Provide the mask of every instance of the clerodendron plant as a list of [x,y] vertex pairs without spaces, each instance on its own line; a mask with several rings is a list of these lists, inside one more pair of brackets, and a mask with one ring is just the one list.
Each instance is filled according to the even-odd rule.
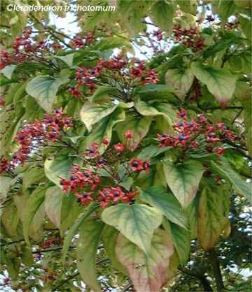
[[[116,11],[75,13],[81,31],[77,36],[66,35],[50,25],[50,15],[46,12],[6,11],[11,1],[1,2],[2,17],[0,31],[2,39],[0,56],[1,82],[0,118],[1,122],[0,198],[1,206],[1,287],[11,287],[16,291],[109,291],[113,288],[123,291],[155,292],[178,284],[178,272],[198,278],[201,291],[223,291],[225,284],[218,260],[218,251],[225,255],[225,248],[235,248],[231,241],[216,251],[218,242],[224,242],[238,223],[230,212],[231,202],[245,202],[251,197],[251,99],[250,95],[251,75],[251,2],[238,0],[213,0],[91,1],[92,5],[116,5]],[[204,267],[201,273],[190,268],[190,261],[196,263],[195,255],[199,255],[212,266],[212,272]],[[43,1],[43,5],[57,5],[56,1]],[[90,1],[75,1],[80,5],[89,5]],[[21,1],[34,6],[38,1]],[[134,49],[142,58],[135,57]]]

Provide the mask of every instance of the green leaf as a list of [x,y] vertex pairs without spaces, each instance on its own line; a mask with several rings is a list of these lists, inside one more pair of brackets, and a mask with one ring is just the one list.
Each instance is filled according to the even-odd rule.
[[69,176],[71,167],[72,167],[73,161],[72,159],[68,159],[65,157],[61,157],[63,158],[55,159],[47,159],[44,164],[44,168],[45,174],[48,179],[54,183],[59,187],[61,187],[60,182],[61,178],[66,178]]
[[23,177],[23,185],[22,187],[23,191],[24,191],[30,187],[31,185],[36,184],[42,180],[45,176],[43,168],[33,167],[29,167],[31,168],[26,169],[23,174],[22,179]]
[[175,110],[170,104],[166,103],[154,102],[156,103],[146,102],[139,99],[136,102],[135,107],[136,109],[141,115],[146,116],[161,116],[167,121],[169,125],[172,125],[174,121],[176,118],[176,112]]
[[139,95],[143,101],[160,101],[165,102],[176,99],[174,97],[174,90],[170,87],[168,85],[160,84],[148,84],[135,89],[135,95]]
[[96,205],[98,204],[92,203],[81,213],[80,213],[74,223],[68,231],[64,239],[63,249],[62,250],[62,254],[63,262],[64,262],[69,248],[71,244],[72,239],[77,232],[78,232],[79,228],[84,221],[85,220],[100,206]]
[[100,222],[91,220],[93,221],[88,221],[83,224],[80,228],[80,237],[77,243],[77,251],[76,249],[77,257],[77,266],[81,276],[83,280],[89,287],[95,291],[101,291],[100,286],[97,281],[96,266],[96,257],[98,245],[100,241],[101,234],[103,230],[104,224]]
[[[64,195],[63,198],[61,208],[61,218],[60,231],[62,238],[63,236],[65,231],[73,225],[78,216],[83,210],[83,206],[78,203],[75,196],[71,195]],[[71,212],[68,211],[71,210]]]
[[105,209],[102,213],[101,218],[105,223],[114,227],[122,233],[126,237],[131,241],[137,245],[146,253],[148,253],[150,246],[154,230],[160,225],[162,220],[162,216],[157,209],[141,204],[135,204],[131,205],[125,204],[117,204],[119,205],[109,207]]
[[[142,140],[147,134],[149,130],[152,120],[148,117],[144,117],[140,119],[132,115],[128,115],[130,116],[127,116],[125,121],[117,125],[116,130],[120,139],[123,143],[124,144],[128,146],[126,147],[132,151],[133,151],[137,148],[139,144]],[[125,138],[125,135],[124,135],[127,130],[131,130],[134,136],[130,139]]]
[[173,88],[176,95],[183,101],[187,93],[193,84],[194,76],[190,68],[188,68],[184,70],[178,69],[170,69],[167,71],[165,76],[166,84]]
[[167,279],[167,271],[169,267],[170,262],[170,258],[174,252],[174,249],[171,241],[166,232],[162,230],[157,230],[154,234],[150,248],[148,256],[140,249],[136,245],[132,243],[123,236],[121,234],[119,235],[116,247],[116,253],[119,260],[127,269],[131,280],[133,284],[136,291],[143,291],[148,292],[161,291],[161,287],[166,283]]
[[60,189],[56,186],[47,189],[45,197],[45,210],[46,214],[50,220],[56,227],[60,228],[61,218],[61,212],[62,202],[64,195],[64,194],[61,189]]
[[204,171],[204,169],[201,163],[197,161],[193,160],[189,160],[184,162],[177,165],[167,160],[163,162],[164,171],[166,180],[169,187],[182,206],[183,207],[187,207],[196,195],[200,181]]
[[196,78],[206,85],[210,93],[214,95],[217,100],[221,103],[227,103],[232,97],[236,88],[236,84],[237,76],[231,74],[228,70],[224,69],[217,68],[210,66],[201,64],[197,62],[191,64],[191,69]]
[[95,124],[101,120],[105,117],[110,115],[110,114],[114,112],[118,105],[112,105],[111,103],[101,104],[93,104],[89,102],[88,102],[84,104],[81,110],[80,115],[82,121],[85,125],[87,127],[88,131],[91,131],[94,124]]
[[14,237],[14,239],[17,235],[17,231],[19,220],[19,218],[16,206],[14,205],[16,204],[11,203],[4,207],[1,217],[1,229],[3,228],[9,237]]
[[151,187],[144,191],[140,190],[140,199],[152,206],[156,208],[170,221],[182,227],[186,228],[186,224],[187,224],[185,215],[180,205],[174,196],[170,193],[166,191],[166,189],[158,186]]
[[239,22],[243,32],[246,37],[250,42],[251,40],[251,16],[250,16],[246,14],[240,13],[239,16]]
[[118,270],[124,274],[127,274],[126,271],[125,267],[120,263],[116,255],[116,249],[115,251],[117,239],[119,234],[119,231],[112,227],[108,225],[105,225],[104,230],[103,228],[102,238],[105,251],[109,258],[113,267],[114,267]]
[[35,99],[38,103],[45,111],[50,112],[52,111],[53,106],[59,87],[64,84],[68,81],[68,78],[64,76],[59,77],[43,76],[38,76],[29,81],[26,87],[26,92],[31,96],[35,98]]
[[233,170],[227,159],[223,158],[217,163],[213,162],[215,161],[211,161],[211,165],[213,169],[214,170],[219,174],[229,180],[235,190],[240,194],[244,196],[250,201],[252,196],[252,184],[251,182],[247,182],[241,178],[239,174]]
[[110,97],[115,95],[118,91],[115,87],[110,86],[106,85],[108,86],[99,86],[96,90],[93,95],[88,98],[91,103],[102,103],[107,102],[112,98]]
[[201,245],[205,250],[209,250],[213,248],[216,244],[222,232],[228,223],[228,219],[230,199],[229,197],[230,193],[230,189],[225,189],[222,187],[211,182],[207,181],[206,185],[200,193],[200,197],[198,211],[198,237]]
[[45,193],[46,189],[45,187],[37,187],[37,188],[30,196],[25,207],[24,214],[23,231],[25,240],[29,246],[30,244],[29,236],[30,228],[31,224],[34,217],[39,209],[41,205],[44,201],[45,197]]
[[[93,129],[84,142],[83,149],[87,148],[88,146],[94,142],[99,143],[97,144],[101,145],[103,139],[106,138],[110,141],[111,141],[113,127],[118,123],[125,120],[125,111],[118,108],[110,115],[102,119]],[[100,150],[100,153],[104,152],[106,148],[103,144],[102,147],[98,150]]]
[[16,69],[16,65],[9,65],[7,66],[0,71],[0,73],[1,73],[6,77],[9,79],[13,78],[12,77],[12,75],[15,69]]
[[153,5],[151,8],[151,16],[153,19],[155,24],[161,28],[163,30],[164,30],[169,33],[170,32],[171,32],[173,22],[173,18],[175,14],[176,8],[175,4],[173,3],[174,2],[169,0],[165,1],[161,0],[157,0]]
[[0,187],[1,185],[0,192],[0,202],[4,202],[5,198],[6,198],[12,184],[13,180],[12,178],[5,176],[0,176]]
[[180,260],[180,264],[183,265],[187,262],[190,252],[190,236],[189,231],[176,225],[165,220],[163,223],[164,227],[168,233],[170,238],[171,238],[177,252]]
[[62,56],[55,56],[55,58],[62,60],[64,63],[70,67],[72,67],[73,63],[74,53],[70,54],[69,54]]

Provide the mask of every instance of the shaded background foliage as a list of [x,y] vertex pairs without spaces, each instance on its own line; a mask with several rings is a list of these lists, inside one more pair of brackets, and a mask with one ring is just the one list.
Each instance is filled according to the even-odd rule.
[[[250,291],[250,279],[246,269],[250,267],[251,252],[250,247],[251,234],[249,201],[251,169],[251,2],[238,0],[198,1],[194,0],[140,1],[93,1],[91,5],[116,5],[116,12],[73,12],[82,31],[77,36],[67,35],[50,24],[50,12],[27,13],[6,11],[10,1],[1,1],[1,78],[2,92],[0,117],[1,123],[1,275],[2,289],[63,291],[87,290],[118,291],[155,291],[164,286],[163,290],[181,291]],[[86,207],[79,204],[73,194],[67,195],[62,192],[61,178],[67,179],[72,163],[80,163],[79,157],[93,146],[93,142],[99,143],[98,149],[111,164],[109,169],[101,174],[103,188],[116,179],[112,169],[118,171],[120,185],[126,193],[138,190],[139,194],[134,205],[120,204],[102,209],[92,205]],[[197,114],[204,113],[211,124],[223,122],[238,139],[227,137],[221,141],[220,157],[206,151],[206,141],[197,141],[201,146],[193,149],[159,147],[156,134],[174,135],[172,126],[177,122],[176,113],[182,108],[186,109],[190,119],[196,119]],[[39,138],[32,141],[32,152],[21,166],[17,159],[9,170],[6,164],[20,148],[15,137],[26,124],[42,119],[55,108],[62,108],[65,114],[73,118],[74,128],[60,128],[62,138],[57,143],[51,138],[41,147]],[[98,60],[103,59],[105,65],[119,49],[127,64],[135,53],[145,59],[144,80],[132,78],[125,63],[123,78],[112,72],[99,76],[94,92],[90,83],[79,84],[76,72],[79,67],[96,68]],[[135,157],[151,162],[148,172],[131,170],[130,175],[126,175],[122,165]],[[22,54],[15,54],[15,48],[21,44],[18,38],[27,26],[31,27],[32,50]],[[49,1],[22,1],[22,4],[47,5],[69,4],[90,5],[90,1],[59,2]],[[123,229],[133,209],[138,221],[129,222],[132,231],[141,222],[138,237]],[[140,268],[147,266],[152,272],[156,263],[166,267],[156,277]],[[153,245],[154,265],[143,252],[148,250],[148,243]],[[52,116],[47,117],[43,125],[49,133]],[[133,138],[129,143],[124,134],[124,130],[132,130]],[[147,276],[148,285],[135,279]],[[93,167],[86,159],[84,166]],[[114,144],[120,144],[115,153]],[[133,264],[141,269],[129,268]],[[120,151],[125,146],[129,152]],[[46,40],[46,44],[38,42]]]

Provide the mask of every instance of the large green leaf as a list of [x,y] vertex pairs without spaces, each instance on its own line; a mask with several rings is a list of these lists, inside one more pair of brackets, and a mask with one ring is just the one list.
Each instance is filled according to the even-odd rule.
[[87,127],[88,131],[91,131],[94,124],[95,124],[101,120],[105,117],[110,115],[117,107],[119,105],[113,105],[110,103],[100,104],[96,104],[88,102],[86,102],[83,106],[81,110],[80,115],[82,121],[85,125]]
[[185,228],[187,223],[185,215],[180,205],[172,193],[166,191],[166,189],[162,187],[156,186],[148,188],[144,191],[140,191],[140,199],[144,201],[154,207],[160,210],[161,213],[170,221],[180,226]]
[[125,267],[120,263],[116,255],[116,244],[119,233],[120,232],[116,229],[108,225],[105,225],[104,230],[103,228],[102,238],[105,251],[111,262],[111,263],[116,269],[125,274],[127,274],[126,271]]
[[22,176],[23,182],[22,188],[23,190],[24,191],[30,187],[31,185],[39,183],[44,177],[45,179],[44,169],[42,168],[35,167],[31,167],[27,169],[26,169]]
[[30,196],[25,207],[24,213],[23,230],[25,241],[28,243],[26,244],[30,244],[29,236],[30,228],[31,224],[33,219],[40,207],[43,202],[44,202],[46,189],[45,187],[38,187]]
[[169,69],[166,73],[165,77],[166,83],[167,84],[174,89],[175,94],[183,101],[187,93],[191,87],[193,83],[194,77],[193,73],[192,73],[190,68],[188,68],[184,70],[182,69]]
[[[84,142],[83,148],[87,147],[94,142],[95,142],[101,145],[103,139],[106,138],[110,141],[111,141],[113,127],[118,123],[125,120],[125,113],[123,109],[118,108],[110,115],[102,119],[93,129]],[[105,146],[103,144],[99,152],[101,152],[105,150]]]
[[161,0],[157,0],[153,5],[151,8],[151,16],[153,19],[155,24],[161,28],[161,29],[166,31],[169,32],[171,31],[173,22],[173,18],[175,14],[176,7],[173,1],[169,0],[165,1]]
[[206,185],[200,193],[200,197],[198,211],[198,237],[201,245],[205,250],[209,250],[214,247],[220,236],[225,227],[228,223],[229,205],[230,201],[229,197],[230,191],[229,189],[225,189],[218,185],[213,185],[215,184],[208,181]]
[[241,178],[239,174],[235,171],[233,169],[226,158],[222,158],[220,162],[218,163],[212,161],[211,163],[213,170],[214,170],[222,176],[229,180],[233,187],[238,193],[244,195],[250,202],[252,195],[252,184],[251,182],[247,182]]
[[63,158],[55,159],[47,159],[44,164],[44,168],[45,174],[48,179],[53,182],[58,186],[61,187],[60,182],[61,178],[67,178],[69,175],[71,167],[72,167],[73,161],[72,159],[68,159],[65,157],[61,157]]
[[162,84],[148,84],[143,86],[142,86],[135,89],[135,95],[139,95],[142,100],[147,101],[153,101],[166,102],[172,100],[176,100],[176,98],[174,96],[174,90],[170,87],[168,85]]
[[7,196],[8,193],[12,184],[13,180],[12,178],[5,176],[0,176],[0,187],[1,185],[0,192],[0,202],[3,202]]
[[191,69],[196,78],[206,85],[211,94],[213,94],[219,102],[223,103],[227,103],[232,97],[234,93],[236,85],[237,76],[231,74],[228,70],[224,69],[216,68],[211,66],[205,65],[203,65],[197,62],[193,62],[191,66]]
[[167,121],[169,125],[172,125],[174,121],[176,118],[176,112],[175,110],[170,104],[166,103],[155,102],[155,103],[148,102],[138,99],[136,102],[135,107],[140,114],[144,116],[161,116]]
[[101,216],[102,220],[107,224],[113,226],[117,229],[126,237],[140,248],[146,253],[149,251],[154,230],[160,225],[162,220],[162,216],[160,212],[156,209],[143,204],[135,204],[131,205],[125,204],[117,204],[119,205],[109,207],[104,210]]
[[64,194],[60,188],[56,186],[47,189],[45,197],[45,210],[46,214],[51,221],[56,227],[60,228],[61,218],[61,212],[62,202],[64,195]]
[[70,53],[72,54],[63,55],[65,56],[55,56],[55,58],[60,60],[64,62],[64,63],[70,67],[72,67],[73,63],[74,55],[74,53]]
[[119,235],[116,247],[117,256],[119,260],[127,269],[131,280],[133,284],[136,291],[142,291],[149,292],[160,291],[161,287],[166,283],[167,279],[167,272],[170,262],[170,258],[173,254],[174,250],[172,243],[169,237],[165,231],[161,230],[157,230],[154,234],[152,242],[150,248],[148,256],[140,249],[138,247],[123,236]]
[[12,77],[12,75],[15,69],[16,69],[16,65],[9,65],[7,66],[0,71],[0,73],[1,73],[6,77],[9,79],[13,78]]
[[89,97],[89,101],[92,103],[101,103],[108,102],[110,99],[111,101],[111,96],[113,96],[117,93],[118,95],[118,90],[114,87],[110,86],[106,85],[108,86],[99,86],[96,90],[93,95]]
[[204,169],[201,163],[197,161],[193,160],[189,160],[179,164],[176,164],[167,160],[163,162],[163,163],[166,180],[169,187],[171,189],[175,196],[183,207],[187,207],[196,195],[198,188]]
[[[152,121],[151,118],[147,117],[143,117],[142,119],[137,118],[132,115],[128,116],[124,122],[118,124],[116,128],[118,134],[121,141],[132,151],[136,149],[141,141],[145,137],[149,130]],[[133,135],[134,136],[130,139],[125,138],[125,131],[128,131],[126,130],[131,130]]]
[[[62,238],[63,236],[65,231],[73,225],[78,216],[83,210],[83,206],[77,202],[76,197],[73,195],[64,195],[62,200],[61,211],[61,218],[60,231]],[[71,210],[71,212],[68,211]]]
[[163,223],[164,226],[169,235],[170,239],[171,238],[179,257],[181,266],[187,262],[190,251],[190,242],[191,244],[189,230],[187,230],[165,220]]
[[55,100],[59,87],[64,84],[68,81],[68,78],[64,76],[59,77],[43,76],[38,76],[29,81],[26,87],[26,92],[30,95],[35,98],[38,103],[45,111],[50,112],[52,111],[53,104]]
[[104,224],[101,222],[90,220],[81,225],[80,230],[80,236],[77,243],[77,251],[76,249],[77,257],[77,266],[81,276],[83,280],[89,287],[95,291],[102,291],[97,281],[96,266],[96,258],[97,250]]
[[17,235],[17,229],[19,221],[19,218],[16,206],[14,205],[16,204],[11,203],[4,207],[1,217],[1,229],[3,228],[5,232],[6,232],[8,236],[13,237],[15,238]]
[[71,244],[73,238],[76,233],[78,232],[79,228],[84,221],[85,220],[100,206],[96,205],[98,204],[92,203],[81,213],[80,213],[74,223],[68,231],[64,239],[63,247],[62,252],[63,262],[64,262],[69,248]]

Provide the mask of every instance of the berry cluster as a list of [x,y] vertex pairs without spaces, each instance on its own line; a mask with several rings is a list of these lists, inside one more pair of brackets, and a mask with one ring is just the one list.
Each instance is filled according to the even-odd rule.
[[43,241],[40,245],[41,248],[46,249],[50,248],[52,246],[57,245],[61,245],[62,243],[62,239],[59,237],[53,237],[48,239],[47,239]]
[[183,28],[179,25],[175,25],[173,30],[175,41],[175,42],[180,43],[185,46],[185,47],[190,48],[195,52],[200,51],[204,48],[204,40],[201,35],[200,36],[199,30],[197,27],[193,27],[189,29],[185,28]]
[[95,39],[94,34],[92,32],[88,32],[85,37],[81,37],[80,35],[76,35],[70,42],[70,46],[75,49],[77,49],[82,48],[93,43]]
[[120,186],[112,187],[106,187],[101,190],[97,193],[96,190],[101,181],[100,177],[93,171],[84,169],[83,171],[79,165],[74,165],[71,171],[71,175],[70,179],[66,179],[62,178],[60,182],[62,186],[65,193],[73,193],[77,200],[81,205],[86,206],[92,202],[97,200],[102,208],[104,208],[111,204],[122,202],[127,203],[132,201],[136,194],[136,192],[124,192]]
[[14,51],[10,53],[5,50],[2,50],[0,54],[0,69],[2,69],[6,66],[12,64],[18,64],[39,57],[44,53],[42,52],[49,50],[49,44],[46,43],[46,41],[39,41],[38,43],[33,41],[32,36],[31,38],[32,31],[31,27],[27,27],[24,31],[21,36],[16,37],[16,38],[13,43],[12,47]]
[[122,202],[124,203],[128,203],[132,202],[137,194],[138,193],[134,191],[128,192],[123,191],[121,187],[117,186],[118,187],[108,187],[104,188],[100,191],[99,192],[98,200],[100,203],[101,208],[104,208],[111,204]]
[[87,188],[94,191],[99,184],[100,182],[100,177],[91,170],[81,170],[80,166],[78,165],[74,165],[71,171],[71,175],[70,179],[61,179],[60,183],[63,187],[64,192],[71,192],[75,193]]
[[83,86],[87,89],[89,94],[93,92],[100,80],[98,79],[103,77],[103,73],[106,76],[110,75],[116,79],[118,79],[118,73],[125,81],[137,84],[154,84],[158,82],[158,76],[154,69],[147,69],[146,65],[142,61],[134,60],[136,59],[130,61],[120,56],[111,58],[110,60],[99,60],[95,66],[91,68],[87,68],[83,67],[78,68],[76,72],[76,85],[69,89],[70,94],[79,99],[82,93],[81,88]]
[[131,159],[130,163],[130,167],[133,172],[140,172],[144,170],[148,172],[149,170],[150,165],[148,161],[144,161],[140,159],[134,158],[132,159]]
[[44,54],[50,52],[55,53],[63,47],[57,42],[53,42],[46,40],[41,41],[37,42],[33,40],[32,33],[32,29],[28,26],[24,31],[21,36],[16,37],[15,41],[13,42],[12,47],[13,51],[9,52],[6,50],[1,50],[0,55],[0,69],[2,69],[8,65],[13,64],[20,64],[29,61],[34,60],[38,60],[42,61]]
[[42,145],[49,142],[56,142],[60,137],[62,130],[66,130],[72,126],[72,118],[65,116],[62,110],[56,110],[51,114],[46,114],[42,120],[37,120],[31,123],[25,125],[21,130],[17,132],[15,139],[19,145],[19,149],[13,154],[11,162],[4,158],[1,159],[0,164],[0,172],[3,172],[13,168],[14,167],[25,162],[31,153],[35,151]]
[[176,131],[176,135],[158,134],[158,140],[160,144],[160,147],[171,147],[180,148],[184,150],[193,149],[197,149],[200,145],[199,138],[202,138],[204,142],[200,141],[205,145],[206,152],[212,152],[218,155],[224,155],[224,149],[221,144],[227,140],[232,141],[237,140],[237,137],[231,130],[227,129],[224,123],[219,123],[213,124],[209,122],[206,117],[202,114],[198,115],[196,119],[188,120],[187,113],[184,109],[179,111],[178,116],[181,120],[174,124],[173,127]]

